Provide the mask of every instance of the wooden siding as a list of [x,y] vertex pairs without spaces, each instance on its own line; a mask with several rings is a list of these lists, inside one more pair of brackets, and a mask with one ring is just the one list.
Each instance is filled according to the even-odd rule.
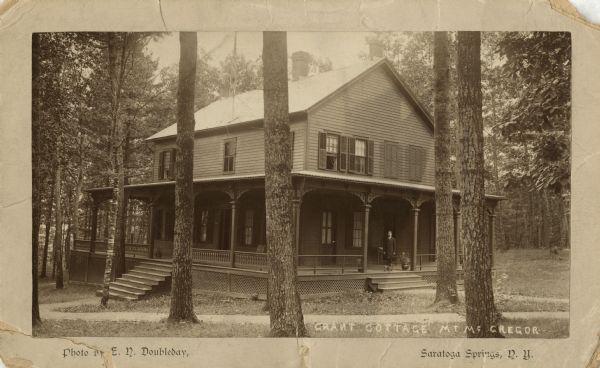
[[[308,125],[309,129],[307,151],[307,169],[318,171],[318,133],[324,131],[369,139],[375,142],[373,177],[384,177],[384,141],[396,142],[400,144],[399,181],[410,182],[408,174],[409,168],[407,158],[409,144],[423,147],[425,151],[424,158],[424,172],[420,184],[434,185],[434,147],[433,132],[393,81],[391,73],[382,65],[323,103],[308,114]],[[357,175],[348,173],[343,175]]]
[[[194,178],[240,175],[260,174],[264,173],[264,131],[262,126],[251,125],[244,128],[238,128],[229,132],[196,137],[194,151]],[[294,133],[294,147],[293,170],[304,170],[304,159],[306,131],[306,121],[292,122],[289,126]],[[223,153],[225,139],[236,138],[236,149],[235,168],[233,173],[223,174]],[[158,181],[159,157],[161,151],[175,147],[175,138],[154,143],[154,181]]]

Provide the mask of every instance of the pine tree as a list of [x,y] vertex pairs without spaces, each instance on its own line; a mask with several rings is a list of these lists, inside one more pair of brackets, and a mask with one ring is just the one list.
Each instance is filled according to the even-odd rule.
[[467,337],[498,337],[489,328],[496,324],[497,318],[493,293],[489,249],[486,243],[485,229],[484,184],[483,129],[480,50],[481,40],[480,32],[458,32],[457,58],[459,130],[460,143],[459,148],[460,165],[462,229],[461,240],[465,247],[464,278],[467,332]]
[[194,121],[194,104],[197,46],[197,34],[193,32],[180,32],[180,46],[179,79],[177,97],[177,136],[176,141],[177,147],[175,176],[176,174],[175,193],[175,220],[172,281],[170,310],[168,320],[171,322],[180,321],[199,322],[193,310],[192,289],[192,264],[191,251],[193,235],[194,198],[193,179]]
[[449,79],[450,75],[448,45],[448,32],[435,32],[434,37],[434,109],[435,127],[434,131],[435,149],[435,188],[436,231],[437,267],[438,273],[435,302],[449,301],[453,303],[457,302],[455,252],[453,238],[454,217],[453,216],[452,187],[453,171],[450,158],[453,141],[453,137],[448,117],[449,93]]
[[306,332],[297,285],[297,269],[293,231],[291,164],[287,71],[287,45],[285,32],[263,32],[264,116],[265,154],[265,176],[266,228],[268,251],[268,298],[270,318],[271,336],[278,337],[305,336]]

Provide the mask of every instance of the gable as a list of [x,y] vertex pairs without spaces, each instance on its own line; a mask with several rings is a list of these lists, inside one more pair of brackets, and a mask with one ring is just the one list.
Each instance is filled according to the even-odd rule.
[[375,147],[373,177],[384,177],[384,162],[386,142],[398,145],[399,167],[397,180],[407,182],[415,181],[410,175],[409,159],[411,147],[419,147],[422,152],[419,156],[423,166],[423,172],[419,182],[423,184],[434,184],[433,126],[428,114],[421,110],[417,104],[386,64],[383,63],[330,96],[309,110],[308,117],[309,132],[307,152],[308,168],[317,170],[318,133],[323,131],[373,140]]

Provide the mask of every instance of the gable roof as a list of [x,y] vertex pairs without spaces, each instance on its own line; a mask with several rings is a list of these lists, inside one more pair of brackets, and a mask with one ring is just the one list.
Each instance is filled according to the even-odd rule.
[[[383,65],[391,72],[397,85],[405,92],[409,101],[433,130],[433,121],[430,115],[415,97],[387,59],[377,59],[318,74],[288,83],[289,107],[290,114],[300,112],[307,111],[321,102],[326,98],[334,94],[372,70]],[[252,90],[234,96],[220,99],[197,111],[194,116],[195,120],[195,132],[234,125],[247,122],[260,120],[264,119],[263,90]],[[177,135],[177,124],[173,124],[146,139],[148,140],[156,140]]]

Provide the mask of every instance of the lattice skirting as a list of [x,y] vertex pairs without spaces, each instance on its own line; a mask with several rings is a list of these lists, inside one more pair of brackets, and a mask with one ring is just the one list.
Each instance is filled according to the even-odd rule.
[[[193,287],[199,290],[203,290],[227,292],[253,295],[257,294],[262,295],[266,295],[267,289],[267,279],[264,277],[258,277],[247,275],[240,275],[201,270],[193,270]],[[361,279],[349,279],[347,280],[298,280],[298,286],[300,294],[305,295],[319,294],[340,292],[350,290],[365,290],[365,280]]]

